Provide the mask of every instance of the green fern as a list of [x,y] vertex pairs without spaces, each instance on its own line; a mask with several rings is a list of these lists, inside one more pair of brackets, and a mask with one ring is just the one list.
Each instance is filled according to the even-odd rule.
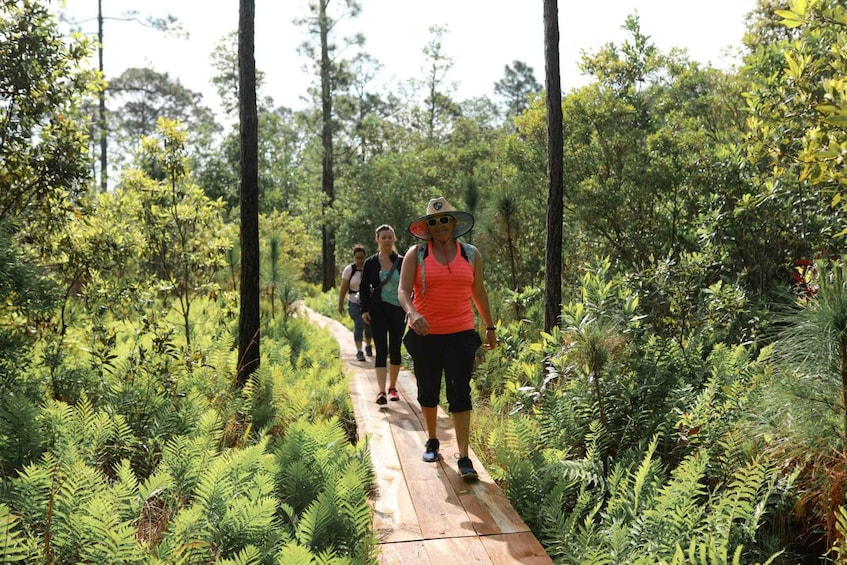
[[272,496],[275,486],[275,462],[273,456],[265,453],[266,440],[248,448],[230,451],[214,459],[204,470],[196,487],[194,506],[203,509],[205,538],[220,556],[225,557],[233,555],[248,545],[273,546],[278,540],[280,535],[275,521],[276,501]]
[[293,509],[297,517],[292,524],[295,528],[298,541],[316,551],[328,550],[347,555],[364,554],[364,546],[370,534],[372,517],[367,498],[373,471],[363,449],[352,446],[347,441],[345,433],[336,420],[323,422],[293,424],[274,453],[279,465],[278,485],[280,498]]
[[257,548],[253,546],[248,546],[243,549],[235,556],[229,559],[222,559],[217,562],[220,565],[261,565],[264,561],[264,557],[261,551]]
[[169,562],[191,564],[208,562],[213,549],[210,539],[210,530],[204,508],[200,504],[180,510],[170,522],[168,534],[156,548],[156,553],[163,562]]
[[845,541],[847,538],[847,508],[840,506],[835,514],[836,522],[836,526],[837,538],[829,553],[834,557],[834,563],[837,565],[843,565],[847,564],[847,549],[845,549]]
[[38,458],[41,454],[43,447],[43,437],[40,433],[37,423],[38,410],[32,401],[19,394],[11,393],[4,393],[0,399],[0,472],[4,476],[10,475],[25,464]]
[[277,563],[280,565],[311,565],[316,563],[315,557],[309,548],[296,542],[290,542],[282,548],[277,557]]
[[78,550],[81,562],[111,564],[121,564],[146,563],[148,555],[136,541],[136,531],[130,521],[120,521],[120,512],[116,512],[113,504],[101,499],[94,499],[89,502],[84,511],[77,516],[77,523],[74,529],[80,533]]
[[19,518],[11,513],[8,507],[4,504],[0,503],[0,562],[5,563],[21,562],[27,560],[29,556],[27,554],[24,542],[24,537],[17,527],[18,526]]

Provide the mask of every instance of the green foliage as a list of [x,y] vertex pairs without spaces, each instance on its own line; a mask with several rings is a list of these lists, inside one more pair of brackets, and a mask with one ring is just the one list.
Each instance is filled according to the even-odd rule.
[[195,463],[201,465],[197,483],[192,492],[192,501],[174,516],[170,526],[172,535],[168,535],[162,549],[166,551],[201,540],[208,545],[208,551],[213,555],[225,558],[234,555],[250,546],[262,548],[264,553],[281,541],[286,540],[285,531],[279,527],[275,517],[277,503],[273,497],[275,467],[273,457],[266,453],[264,440],[244,449],[227,451],[205,463],[199,461]]
[[131,495],[119,481],[110,487],[108,476],[87,464],[75,454],[66,451],[60,460],[49,454],[38,464],[29,466],[11,484],[11,502],[20,513],[22,526],[27,536],[26,545],[34,548],[39,544],[31,537],[40,533],[48,533],[43,550],[54,557],[57,562],[81,562],[89,559],[100,562],[115,563],[128,563],[143,562],[144,553],[137,544],[132,523]]
[[[295,217],[286,212],[277,212],[260,217],[260,232],[271,234],[268,239],[262,242],[261,285],[271,307],[271,318],[275,319],[278,301],[282,315],[291,316],[296,312],[296,303],[302,298],[301,283],[302,275],[310,265],[315,264],[320,256],[320,245],[318,239],[308,233],[308,229],[301,218]],[[298,234],[297,237],[283,237],[287,234]]]
[[844,457],[844,448],[847,435],[847,330],[847,269],[843,261],[821,261],[816,264],[815,295],[797,301],[794,308],[781,315],[782,330],[774,346],[775,367],[768,386],[763,388],[757,431],[766,442],[771,456],[790,469],[797,469],[800,474],[798,481],[800,496],[798,506],[806,517],[809,529],[818,531],[810,536],[824,539],[829,547],[836,538],[836,518],[840,504],[839,497],[832,497],[829,493],[842,491],[845,487],[847,464]]
[[[760,551],[751,546],[764,519],[770,497],[788,486],[777,469],[762,462],[752,461],[741,467],[727,483],[708,489],[704,480],[709,457],[703,452],[691,454],[668,475],[654,458],[659,441],[655,437],[638,465],[619,464],[611,472],[607,483],[569,462],[556,463],[562,478],[549,491],[558,495],[543,502],[548,523],[545,530],[551,539],[547,540],[548,551],[564,563],[604,562],[613,563],[678,563],[680,551],[689,556],[691,563],[736,563],[742,554],[744,563],[751,563],[760,558]],[[594,484],[594,489],[575,493],[574,484]],[[570,492],[571,504],[559,497]]]
[[16,528],[19,519],[11,513],[8,507],[4,504],[0,503],[0,559],[5,563],[10,563],[21,562],[27,559],[24,542],[24,538]]
[[58,29],[55,18],[46,5],[32,0],[19,2],[4,0],[0,5],[0,91],[4,92],[4,112],[0,118],[0,136],[3,140],[0,151],[0,220],[24,218],[34,223],[25,229],[40,239],[56,232],[84,188],[83,182],[87,177],[87,141],[83,123],[78,117],[77,111],[82,95],[98,86],[95,71],[88,69],[85,60],[93,43],[78,36],[66,44]]
[[335,421],[329,420],[312,424],[294,423],[273,453],[280,468],[278,479],[279,496],[299,517],[295,522],[297,540],[315,551],[331,550],[351,554],[363,551],[362,540],[369,535],[372,520],[367,502],[368,486],[374,477],[366,449],[349,445],[344,429]]
[[248,407],[253,426],[258,430],[286,430],[293,422],[312,422],[334,417],[339,418],[351,438],[355,437],[355,423],[344,369],[338,358],[338,344],[329,336],[318,336],[309,330],[308,322],[299,318],[289,318],[285,320],[279,320],[265,333],[262,364],[245,386],[243,393],[244,401]]
[[40,456],[44,445],[44,438],[38,425],[38,407],[29,399],[18,393],[8,393],[0,399],[0,474],[7,477],[14,469],[18,469]]
[[[844,178],[838,163],[844,144],[843,127],[847,113],[847,91],[843,77],[847,67],[844,62],[847,12],[841,3],[825,0],[789,3],[788,9],[776,10],[775,15],[782,19],[781,23],[793,31],[793,38],[775,42],[775,46],[782,48],[782,64],[778,74],[773,75],[770,84],[759,84],[751,101],[760,105],[753,117],[753,133],[773,142],[765,151],[775,165],[773,179],[796,177],[796,182],[816,187],[821,197],[831,195],[831,201],[815,198],[817,205],[828,204],[839,211],[837,227],[843,227],[842,185]],[[771,123],[771,118],[776,111],[782,114],[790,112],[793,119],[781,126]],[[802,134],[792,142],[789,135],[795,131]],[[773,105],[775,92],[784,98]],[[839,238],[845,234],[843,230],[834,234]],[[763,149],[760,145],[752,144],[752,148]],[[757,63],[762,60],[750,58]]]
[[33,329],[48,319],[57,297],[56,288],[49,280],[41,277],[29,259],[17,249],[9,226],[4,222],[0,222],[0,302],[4,305],[0,315],[0,391],[8,392],[14,389],[15,379],[26,367],[30,358],[27,354],[34,341]]
[[214,276],[225,264],[226,251],[232,246],[234,235],[231,225],[224,224],[222,215],[223,201],[210,201],[200,188],[191,182],[187,172],[185,152],[186,131],[176,122],[160,118],[157,132],[160,138],[144,138],[141,159],[146,172],[138,170],[126,172],[122,181],[122,190],[138,199],[131,210],[124,209],[138,222],[145,241],[144,253],[150,260],[151,274],[159,281],[159,291],[176,296],[183,319],[183,327],[186,346],[191,343],[190,317],[192,304],[198,296],[211,294],[215,289]]
[[747,122],[748,138],[745,147],[749,161],[755,165],[756,184],[738,204],[746,216],[761,218],[754,223],[770,228],[764,241],[775,251],[786,253],[782,262],[783,269],[793,261],[824,256],[842,245],[845,218],[842,200],[840,156],[845,141],[840,121],[845,105],[843,93],[845,24],[847,15],[840,1],[823,0],[783,3],[770,17],[771,28],[780,30],[756,39],[756,45],[745,59],[746,67],[745,77],[752,83],[746,96],[749,115]]
[[[229,379],[220,379],[213,361],[234,372],[231,345],[206,339],[215,322],[197,325],[196,351],[203,354],[202,371],[188,371],[172,358],[169,362],[173,380],[156,380],[151,370],[157,366],[136,355],[144,339],[131,340],[132,348],[117,347],[112,371],[102,373],[107,385],[96,406],[83,395],[75,406],[52,400],[36,413],[46,453],[25,467],[16,478],[6,481],[1,502],[16,518],[0,519],[21,541],[19,553],[27,560],[48,550],[58,562],[147,563],[151,552],[167,562],[277,562],[298,539],[318,563],[361,561],[368,552],[371,512],[366,500],[374,477],[365,449],[349,444],[352,415],[343,372],[332,336],[308,331],[305,321],[292,318],[286,323],[297,328],[299,344],[292,346],[270,328],[271,343],[277,342],[240,399],[232,396]],[[301,464],[306,458],[297,454],[301,448],[314,456],[312,468],[321,470],[309,476],[311,497],[304,496],[287,465]],[[259,415],[267,402],[273,409],[264,422],[245,418],[247,404]],[[299,496],[296,510],[290,503],[290,491]],[[51,533],[46,550],[41,542],[44,531]],[[117,331],[114,342],[124,343],[125,335]],[[298,398],[298,391],[317,390]]]
[[480,439],[490,471],[553,556],[567,563],[751,562],[774,558],[787,541],[776,525],[787,513],[794,474],[784,477],[779,466],[763,454],[763,446],[751,432],[750,414],[760,409],[761,392],[769,377],[767,350],[757,359],[749,346],[715,346],[701,331],[682,343],[645,332],[636,297],[621,278],[610,276],[608,262],[585,274],[581,282],[581,299],[563,307],[565,326],[535,342],[522,340],[520,327],[506,325],[500,333],[502,347],[489,353],[477,371],[477,388],[488,395],[483,415],[477,416],[488,431]]
[[[624,25],[631,36],[620,46],[608,45],[595,54],[583,58],[581,69],[597,77],[594,83],[567,97],[563,105],[569,170],[565,172],[566,193],[573,220],[578,223],[588,243],[601,246],[593,252],[608,254],[620,268],[637,271],[647,266],[656,258],[676,255],[696,248],[696,239],[692,229],[700,212],[701,193],[714,191],[709,174],[698,174],[716,160],[715,147],[725,140],[730,118],[719,109],[728,102],[717,98],[722,79],[719,74],[700,69],[678,53],[661,54],[642,31],[637,16],[630,16]],[[695,105],[686,93],[692,90],[703,93]]]
[[837,538],[831,549],[831,554],[835,557],[834,562],[838,565],[843,565],[847,560],[847,553],[844,548],[844,540],[847,539],[847,510],[841,505],[836,514],[836,527],[838,534]]
[[535,447],[539,444],[540,429],[538,423],[522,414],[512,418],[504,418],[495,425],[485,427],[488,431],[483,441],[492,456],[488,468],[493,478],[499,482],[515,508],[528,524],[535,527],[540,526],[540,510],[547,494],[545,490],[537,487],[549,478],[544,471],[544,454]]

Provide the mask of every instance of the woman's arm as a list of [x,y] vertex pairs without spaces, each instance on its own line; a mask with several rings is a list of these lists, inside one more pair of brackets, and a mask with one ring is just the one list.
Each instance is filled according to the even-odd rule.
[[403,267],[400,274],[400,281],[398,289],[398,300],[402,308],[407,314],[408,324],[418,335],[428,335],[430,327],[427,321],[420,313],[416,311],[411,297],[417,273],[418,259],[417,261],[418,246],[414,244],[406,253],[403,262]]
[[413,245],[406,253],[403,260],[403,266],[400,271],[400,279],[398,289],[398,298],[401,308],[410,315],[414,310],[411,298],[417,267],[417,246]]
[[477,310],[486,326],[486,343],[482,346],[487,349],[493,349],[497,344],[497,340],[488,296],[484,284],[482,259],[478,249],[474,247],[475,251],[474,276],[474,282],[471,290],[473,300]]
[[346,296],[349,288],[349,279],[342,278],[342,280],[339,291],[338,306],[338,310],[339,314],[343,314],[343,310],[344,302]]
[[378,271],[378,257],[374,255],[365,260],[363,267],[359,288],[359,301],[362,312],[362,318],[365,323],[370,324],[370,318],[369,309],[371,293],[371,289],[374,266],[376,263]]

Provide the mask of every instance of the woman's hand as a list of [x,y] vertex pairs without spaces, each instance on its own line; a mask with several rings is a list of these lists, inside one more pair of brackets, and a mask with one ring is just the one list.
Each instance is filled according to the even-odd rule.
[[490,350],[495,348],[497,344],[497,340],[496,333],[494,329],[486,329],[486,340],[483,345],[483,349]]
[[339,314],[343,314],[343,307],[341,303],[339,303],[338,306],[338,312]]
[[370,325],[371,319],[369,312],[363,312],[361,318],[362,316],[362,321],[366,324]]
[[424,336],[428,334],[430,330],[430,326],[427,321],[422,315],[415,311],[415,312],[409,314],[409,324],[412,329],[419,335]]

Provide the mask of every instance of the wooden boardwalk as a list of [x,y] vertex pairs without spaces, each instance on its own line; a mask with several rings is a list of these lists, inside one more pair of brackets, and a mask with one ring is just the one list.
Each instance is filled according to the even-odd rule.
[[376,473],[377,491],[372,501],[374,512],[374,531],[380,547],[380,562],[386,564],[426,564],[467,563],[490,564],[552,564],[551,560],[472,451],[470,455],[479,474],[479,481],[467,483],[459,477],[456,464],[458,455],[449,416],[439,409],[438,418],[441,460],[436,464],[421,461],[426,434],[417,400],[413,374],[402,370],[397,387],[402,400],[381,407],[375,403],[377,388],[371,359],[363,363],[355,361],[355,348],[350,330],[338,322],[310,311],[309,315],[317,324],[330,330],[339,342],[342,360],[347,363],[350,377],[350,392],[357,422],[359,437],[368,437],[370,451]]

